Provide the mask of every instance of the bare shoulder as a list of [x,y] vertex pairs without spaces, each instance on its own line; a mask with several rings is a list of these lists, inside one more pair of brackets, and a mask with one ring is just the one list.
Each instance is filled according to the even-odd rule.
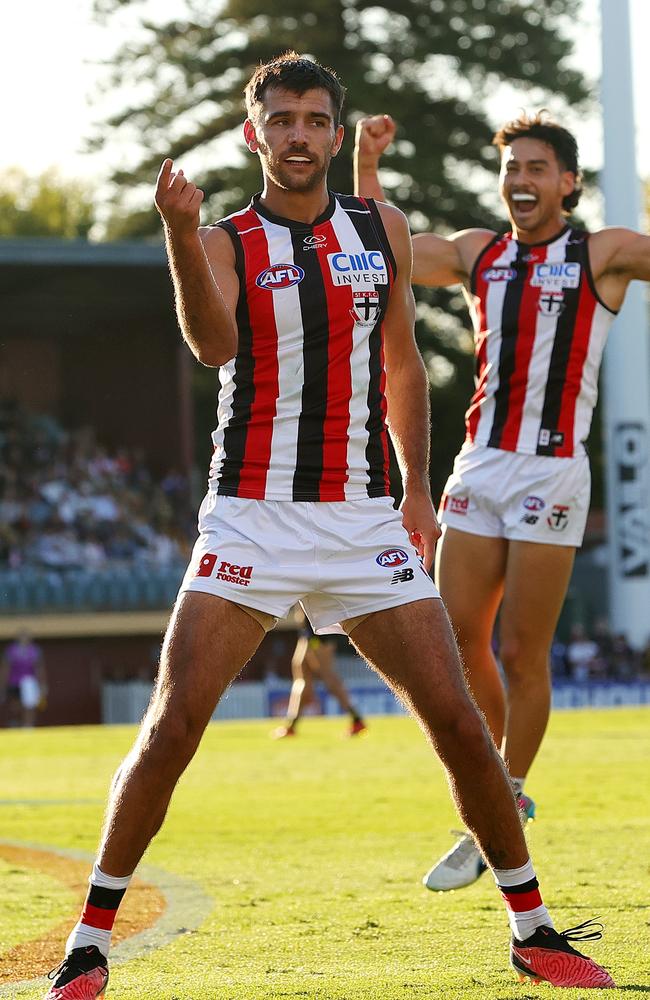
[[[643,263],[643,258],[647,261],[650,243],[647,237],[631,229],[623,227],[606,227],[589,235],[589,254],[591,266],[596,278],[601,274],[606,273],[615,274],[619,272],[624,273],[628,271],[632,272],[632,276],[636,276],[639,260]],[[647,270],[647,266],[642,270]]]
[[233,243],[228,233],[220,225],[211,225],[199,228],[199,234],[207,256],[211,262],[217,262],[225,266],[229,264],[234,266],[235,260],[235,255]]
[[409,233],[408,222],[405,215],[400,209],[393,205],[380,201],[376,201],[376,205],[381,217],[383,223],[389,236],[394,233],[398,237]]
[[635,239],[640,235],[637,231],[624,227],[609,226],[589,234],[590,245],[598,245],[611,246],[615,248]]
[[412,249],[409,226],[406,217],[402,211],[394,206],[381,202],[376,202],[377,206],[393,253],[399,265],[410,273],[412,268]]
[[605,227],[599,230],[589,234],[589,246],[592,253],[597,252],[609,255],[615,252],[636,240],[640,234],[630,228],[610,226],[612,227]]

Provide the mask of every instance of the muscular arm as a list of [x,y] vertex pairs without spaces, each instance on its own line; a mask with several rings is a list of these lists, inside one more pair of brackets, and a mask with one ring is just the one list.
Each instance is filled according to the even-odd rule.
[[436,541],[440,533],[431,498],[429,481],[430,423],[428,378],[414,336],[415,306],[411,285],[411,246],[406,218],[392,206],[380,205],[380,211],[396,259],[398,271],[384,323],[384,339],[386,370],[386,392],[388,407],[388,424],[403,480],[404,496],[401,507],[405,527],[421,555],[427,570],[432,566]]
[[172,160],[165,160],[160,171],[156,191],[156,205],[163,219],[166,245],[174,289],[177,314],[183,336],[197,359],[207,366],[216,367],[229,361],[237,351],[237,329],[234,317],[238,290],[238,281],[234,267],[234,253],[228,235],[220,229],[199,229],[199,208],[204,195],[180,173],[172,173]]
[[610,227],[593,234],[589,239],[589,256],[595,284],[601,299],[613,310],[619,309],[622,304],[628,284],[633,279],[650,281],[650,237],[628,229]]
[[[432,287],[447,286],[460,283],[467,284],[475,261],[481,251],[495,234],[490,230],[470,229],[459,232],[448,238],[431,233],[424,233],[413,236],[413,283]],[[380,201],[387,201],[378,176],[380,157],[393,140],[396,128],[392,119],[386,115],[377,115],[361,119],[357,124],[355,139],[354,162],[355,193],[365,197],[372,197]]]

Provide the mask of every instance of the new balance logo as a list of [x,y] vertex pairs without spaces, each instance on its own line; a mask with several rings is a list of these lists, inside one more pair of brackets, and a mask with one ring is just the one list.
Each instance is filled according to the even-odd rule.
[[393,575],[391,581],[391,585],[392,585],[404,582],[412,581],[414,577],[414,570],[411,568],[406,568],[401,570],[397,570]]

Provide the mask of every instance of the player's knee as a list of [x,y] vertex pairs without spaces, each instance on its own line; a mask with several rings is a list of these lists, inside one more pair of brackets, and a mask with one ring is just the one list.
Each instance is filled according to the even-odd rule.
[[525,669],[524,658],[524,645],[518,637],[514,635],[502,638],[499,649],[499,657],[504,668],[509,678],[518,679]]
[[545,683],[548,675],[548,656],[546,650],[536,648],[533,644],[524,642],[517,635],[501,639],[499,656],[510,686],[524,684]]
[[476,756],[486,752],[491,752],[492,742],[483,717],[478,709],[471,699],[467,698],[454,705],[452,710],[442,719],[436,729],[435,736],[436,743],[441,749],[445,748],[448,752],[455,754],[458,750]]
[[189,710],[177,706],[173,709],[150,713],[144,721],[141,745],[146,756],[158,766],[178,765],[182,768],[192,756],[202,736],[205,726],[204,718]]

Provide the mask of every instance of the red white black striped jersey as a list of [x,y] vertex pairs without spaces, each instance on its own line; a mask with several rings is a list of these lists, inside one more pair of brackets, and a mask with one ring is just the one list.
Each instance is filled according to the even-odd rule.
[[527,245],[514,239],[513,233],[495,237],[481,253],[473,269],[471,284],[476,363],[476,388],[466,415],[467,440],[493,447],[528,454],[567,457],[584,454],[598,389],[598,374],[607,334],[615,315],[598,297],[590,268],[587,233],[567,226],[558,236],[544,243]]
[[240,287],[236,316],[239,340],[237,357],[219,369],[221,383],[209,485],[220,494],[255,499],[307,501],[336,501],[388,495],[389,487],[382,325],[397,267],[377,207],[372,200],[331,194],[326,211],[311,225],[274,216],[255,197],[249,207],[216,224],[227,230],[233,242]]

